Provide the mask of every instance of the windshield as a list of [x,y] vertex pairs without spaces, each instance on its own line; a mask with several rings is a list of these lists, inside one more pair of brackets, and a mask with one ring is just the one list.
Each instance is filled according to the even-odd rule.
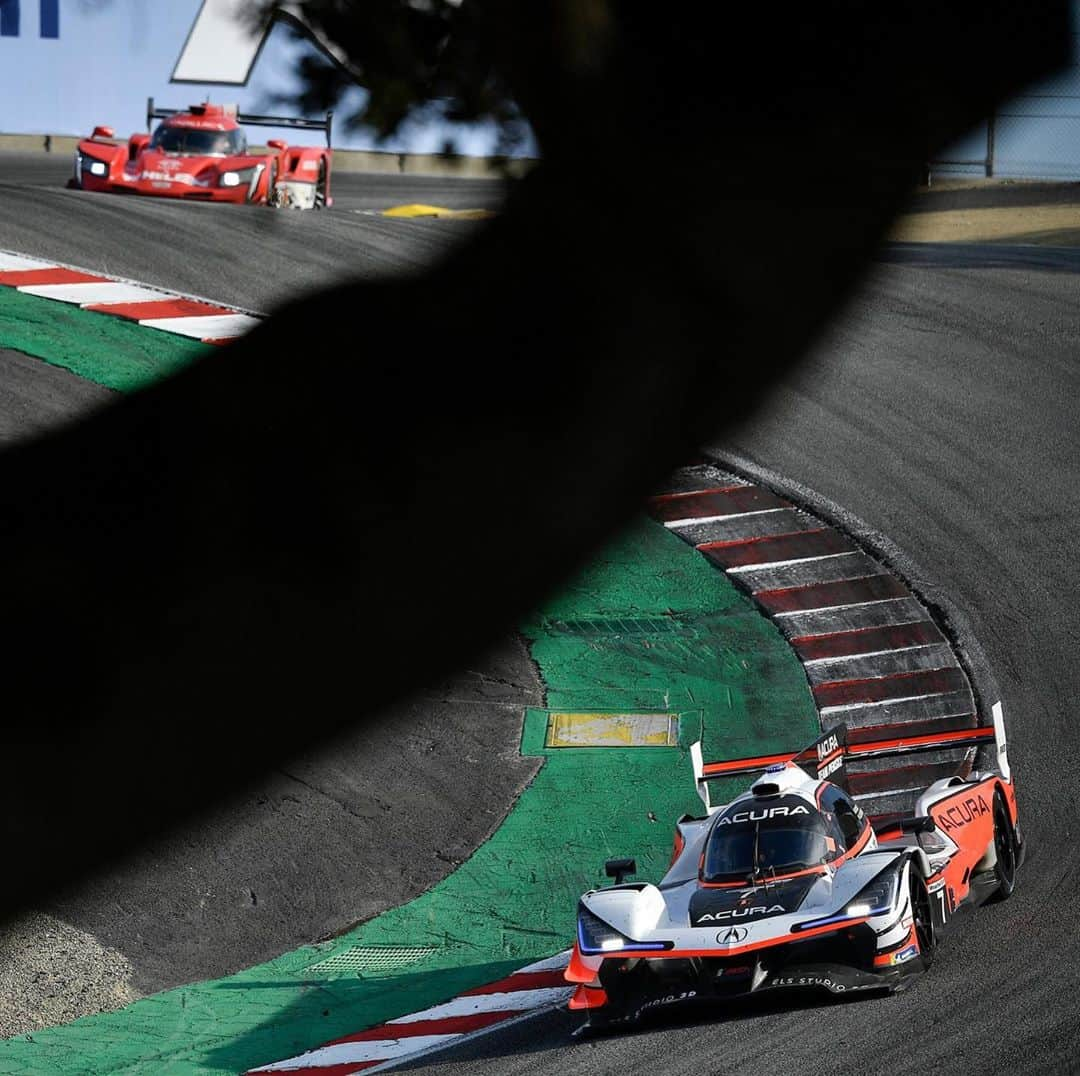
[[246,153],[246,140],[241,130],[217,131],[192,128],[180,126],[168,126],[161,124],[156,130],[151,141],[151,148],[174,154],[199,156],[232,155],[241,155]]
[[780,823],[755,822],[737,826],[715,826],[706,849],[702,878],[705,882],[727,882],[744,880],[755,874],[785,874],[819,865],[827,861],[829,852],[823,825],[816,819],[799,824],[786,820]]

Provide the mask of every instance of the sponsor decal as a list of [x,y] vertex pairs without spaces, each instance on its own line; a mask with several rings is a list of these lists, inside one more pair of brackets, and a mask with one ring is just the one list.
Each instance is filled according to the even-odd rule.
[[895,954],[893,963],[899,964],[915,958],[918,954],[918,949],[916,945],[912,945]]
[[778,806],[756,810],[740,811],[720,819],[719,825],[736,824],[751,821],[759,821],[766,820],[776,817],[792,817],[800,815],[809,815],[811,811],[805,806],[800,804],[793,807],[785,806]]
[[155,187],[158,182],[172,183],[189,186],[207,187],[209,184],[188,173],[169,173],[150,170],[144,170],[139,178],[148,181],[155,181]]
[[839,749],[838,737],[834,734],[825,738],[818,743],[816,749],[819,762],[823,761],[826,757]]
[[770,980],[769,985],[773,987],[800,986],[821,986],[835,992],[842,992],[847,989],[845,985],[824,976],[794,976],[790,977],[777,977]]
[[698,925],[708,922],[717,922],[759,915],[766,915],[783,914],[786,910],[783,905],[775,904],[771,906],[760,905],[751,907],[728,909],[702,915],[698,920]]
[[683,1001],[689,1000],[697,996],[696,990],[689,990],[677,994],[673,994],[651,1000],[644,1003],[637,1009],[637,1014],[656,1007],[677,1003]]
[[306,159],[302,161],[300,166],[302,171],[316,171],[318,167],[318,162],[311,159]]
[[820,779],[825,779],[841,767],[843,762],[842,757],[838,757],[823,767],[819,767],[818,775]]
[[717,934],[716,939],[719,944],[735,944],[744,941],[750,932],[747,928],[733,927]]
[[937,815],[939,827],[946,832],[962,828],[975,819],[990,813],[990,809],[981,793],[978,797],[970,796]]

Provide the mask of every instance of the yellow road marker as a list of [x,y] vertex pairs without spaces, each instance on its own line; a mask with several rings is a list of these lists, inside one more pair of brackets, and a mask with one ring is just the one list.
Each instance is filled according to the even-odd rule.
[[669,713],[558,712],[552,712],[549,716],[545,745],[550,748],[569,747],[665,747],[678,745],[678,715]]
[[496,215],[494,211],[486,209],[453,209],[423,204],[415,203],[395,206],[381,212],[383,216],[395,218],[416,218],[429,217],[441,219],[486,219]]

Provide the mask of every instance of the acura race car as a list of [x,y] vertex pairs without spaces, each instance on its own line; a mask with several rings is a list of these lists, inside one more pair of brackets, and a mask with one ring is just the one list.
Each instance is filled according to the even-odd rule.
[[[78,142],[70,187],[92,191],[128,193],[217,202],[252,203],[307,209],[331,206],[330,185],[332,112],[323,120],[239,114],[235,106],[204,104],[191,105],[187,111],[156,108],[152,97],[147,107],[147,129],[156,118],[162,121],[153,133],[134,133],[126,143],[115,141],[112,127],[97,126],[90,138]],[[241,124],[325,131],[327,147],[291,147],[282,140],[270,139],[265,153],[251,153]]]
[[714,807],[709,806],[707,775],[698,743],[691,749],[698,788],[707,808],[704,818],[685,816],[677,822],[671,866],[658,884],[622,881],[636,870],[633,859],[609,860],[605,869],[616,885],[584,894],[579,903],[576,940],[565,977],[577,986],[569,1007],[587,1011],[591,1028],[631,1022],[650,1010],[683,1002],[734,998],[776,989],[813,988],[839,994],[873,990],[895,992],[932,963],[937,942],[970,909],[993,897],[1008,898],[1024,854],[999,705],[994,727],[966,731],[987,769],[937,780],[919,795],[912,815],[879,823],[879,833],[845,787],[846,729],[835,728],[793,759],[770,766],[736,800]]

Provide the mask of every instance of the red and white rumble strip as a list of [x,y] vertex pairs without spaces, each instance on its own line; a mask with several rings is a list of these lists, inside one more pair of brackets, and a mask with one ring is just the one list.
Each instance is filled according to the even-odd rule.
[[77,305],[82,308],[135,321],[142,325],[216,344],[225,343],[244,334],[259,323],[261,319],[251,314],[228,307],[18,254],[0,251],[0,286],[12,287],[24,293]]
[[348,1076],[353,1073],[381,1071],[422,1054],[478,1036],[510,1021],[566,1002],[575,989],[562,976],[570,955],[568,951],[526,966],[507,978],[475,988],[451,1000],[332,1041],[298,1056],[250,1070],[245,1076],[255,1073],[300,1073],[306,1076]]
[[[919,793],[932,782],[970,767],[978,747],[993,740],[993,727],[985,715],[980,718],[972,688],[952,646],[927,609],[900,578],[847,535],[775,493],[707,463],[677,470],[665,491],[649,500],[652,517],[687,541],[748,594],[786,637],[803,666],[825,731],[839,724],[847,725],[847,773],[850,790],[879,829],[911,812]],[[755,772],[790,755],[712,762],[703,767],[706,777]]]

